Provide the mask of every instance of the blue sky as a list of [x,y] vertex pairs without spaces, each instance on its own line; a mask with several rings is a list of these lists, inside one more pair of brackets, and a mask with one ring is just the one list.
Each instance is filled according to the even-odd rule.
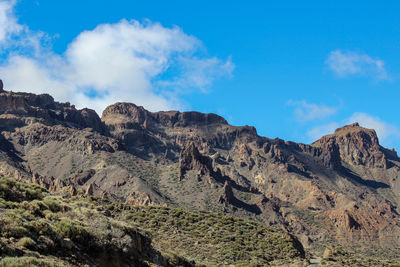
[[260,134],[268,137],[309,143],[340,126],[356,121],[367,127],[376,129],[383,146],[400,148],[400,119],[397,110],[400,93],[398,89],[400,85],[400,1],[387,1],[383,4],[373,1],[288,1],[120,1],[57,1],[44,0],[22,1],[0,1],[0,39],[1,51],[0,76],[8,89],[51,93],[57,100],[74,102],[78,107],[88,106],[100,112],[106,105],[116,101],[127,101],[142,105],[151,110],[175,109],[217,113],[227,118],[232,125],[254,125]]

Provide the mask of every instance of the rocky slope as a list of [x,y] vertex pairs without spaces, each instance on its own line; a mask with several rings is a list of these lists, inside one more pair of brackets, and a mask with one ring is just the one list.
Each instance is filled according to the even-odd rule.
[[185,267],[198,266],[239,263],[245,266],[254,265],[266,265],[279,266],[283,264],[303,266],[305,254],[303,248],[297,239],[282,230],[273,228],[257,223],[229,216],[203,211],[199,212],[163,207],[134,207],[91,197],[71,197],[67,195],[50,193],[45,189],[37,185],[17,182],[0,176],[0,266],[148,266],[180,266]]
[[48,95],[37,95],[2,91],[0,95],[0,173],[22,180],[38,183],[52,191],[62,191],[72,195],[82,193],[124,202],[130,205],[162,205],[200,210],[208,210],[227,213],[282,227],[297,236],[305,247],[322,252],[327,243],[341,244],[348,247],[357,247],[363,252],[385,250],[386,255],[397,255],[400,241],[400,218],[399,213],[400,195],[400,161],[395,151],[380,147],[375,131],[363,128],[356,124],[345,126],[309,145],[258,136],[256,128],[248,126],[237,127],[229,125],[226,120],[216,114],[170,111],[153,113],[130,103],[117,103],[106,108],[100,119],[92,109],[76,110],[73,105],[57,103]]
[[35,185],[29,185],[0,177],[0,266],[121,266],[150,266],[151,264],[163,266],[173,266],[168,260],[152,247],[150,238],[135,228],[122,221],[115,220],[105,206],[100,205],[93,200],[82,198],[65,198],[61,196],[51,195],[45,189]]

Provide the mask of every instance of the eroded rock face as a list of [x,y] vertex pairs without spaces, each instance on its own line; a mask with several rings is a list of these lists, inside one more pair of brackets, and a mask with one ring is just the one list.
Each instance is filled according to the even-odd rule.
[[4,92],[0,94],[0,121],[2,121],[2,127],[20,127],[31,124],[33,122],[41,122],[50,125],[56,125],[60,123],[73,125],[80,128],[91,128],[101,133],[104,133],[104,127],[99,117],[95,111],[88,109],[77,110],[68,103],[63,104],[54,101],[53,97],[47,94],[37,95],[25,93],[18,93]]
[[354,123],[343,127],[336,130],[334,134],[325,136],[313,144],[314,145],[323,148],[325,157],[327,162],[331,162],[333,166],[339,167],[341,160],[353,165],[361,165],[369,167],[386,169],[388,166],[387,158],[382,147],[380,146],[375,130],[360,127],[358,123]]
[[102,119],[108,126],[115,127],[129,127],[155,130],[160,127],[176,127],[199,126],[217,124],[227,124],[225,119],[215,114],[206,114],[198,112],[184,112],[172,111],[151,113],[140,106],[137,106],[131,103],[117,103],[107,107],[102,114]]
[[[373,201],[367,205],[361,203],[349,205],[340,209],[331,210],[326,212],[328,216],[333,222],[338,236],[352,242],[357,242],[361,240],[366,240],[370,242],[379,239],[379,236],[386,235],[391,236],[386,241],[387,247],[399,241],[394,238],[399,231],[394,222],[393,219],[396,215],[392,205],[387,201],[380,203],[373,203]],[[388,234],[386,231],[390,229],[393,234]]]
[[190,143],[185,146],[181,152],[179,160],[179,174],[180,180],[184,179],[185,175],[187,171],[192,170],[196,171],[199,177],[200,178],[205,176],[210,178],[212,170],[211,162],[209,158],[202,155],[201,154],[198,149],[194,143]]

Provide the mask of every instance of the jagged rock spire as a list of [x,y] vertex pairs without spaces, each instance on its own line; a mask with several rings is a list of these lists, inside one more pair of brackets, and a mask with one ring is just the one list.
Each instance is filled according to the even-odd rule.
[[4,86],[2,81],[0,78],[0,92],[4,91],[3,86]]

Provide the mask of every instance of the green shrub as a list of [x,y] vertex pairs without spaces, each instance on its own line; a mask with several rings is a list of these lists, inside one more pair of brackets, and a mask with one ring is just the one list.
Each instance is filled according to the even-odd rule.
[[22,238],[18,241],[18,245],[22,246],[29,249],[34,249],[36,246],[36,242],[30,238],[28,237],[24,237]]
[[34,267],[61,267],[66,265],[64,265],[50,260],[40,259],[32,257],[7,257],[0,260],[0,267],[27,267],[25,266]]
[[6,199],[0,198],[0,208],[7,209],[13,209],[18,207],[18,204],[14,202],[10,201],[8,201],[4,200]]
[[195,262],[194,261],[190,261],[174,253],[169,253],[163,255],[172,266],[176,266],[189,267],[194,266]]
[[42,201],[38,200],[35,200],[31,201],[24,201],[20,203],[20,208],[24,210],[25,211],[27,211],[32,215],[43,217],[43,211],[47,209],[47,207]]
[[56,235],[56,233],[51,226],[46,220],[41,218],[30,222],[28,225],[31,231],[35,233],[37,235],[44,235],[50,237],[55,237]]
[[92,241],[93,237],[84,226],[83,226],[78,222],[65,219],[60,221],[55,225],[55,229],[58,234],[65,238],[68,238],[77,243],[83,245],[87,245]]
[[14,180],[2,177],[0,177],[0,197],[8,201],[20,202],[24,200],[32,200],[36,199],[41,200],[46,195],[48,191],[42,187],[38,185],[34,184],[28,184],[17,182]]
[[154,237],[153,241],[159,246],[168,249],[169,260],[173,263],[179,262],[180,257],[174,258],[174,254],[189,258],[207,265],[214,266],[223,263],[228,265],[240,262],[245,266],[266,266],[274,260],[281,260],[285,262],[290,262],[294,259],[301,259],[303,255],[296,246],[294,239],[282,230],[272,228],[265,225],[217,213],[202,211],[192,211],[180,209],[152,206],[154,207],[133,207],[131,211],[124,212],[124,218],[134,225],[148,232]]
[[67,211],[68,210],[67,206],[62,204],[57,198],[49,196],[48,196],[43,199],[43,203],[46,204],[49,209],[53,212]]
[[10,211],[6,212],[8,213],[2,214],[1,213],[0,222],[0,235],[4,237],[12,237],[19,238],[30,235],[28,229],[26,229],[24,221],[18,212]]

